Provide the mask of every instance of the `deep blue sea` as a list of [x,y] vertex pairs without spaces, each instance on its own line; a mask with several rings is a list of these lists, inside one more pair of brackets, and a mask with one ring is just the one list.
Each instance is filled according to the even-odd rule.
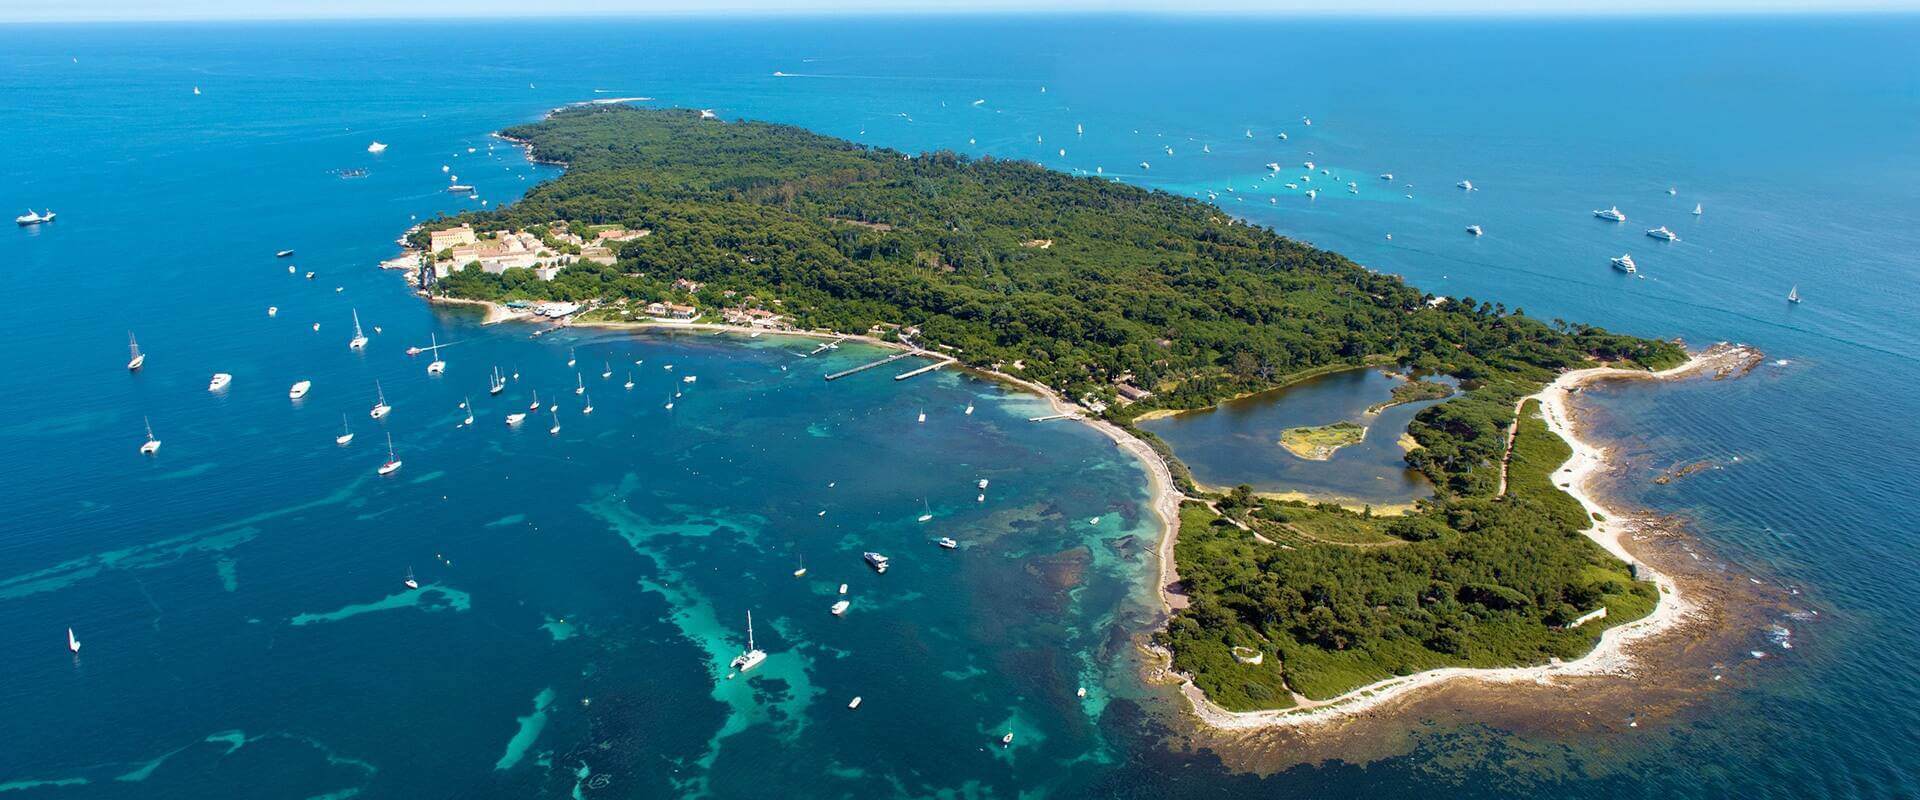
[[[0,210],[55,209],[55,224],[0,232],[10,302],[0,320],[0,509],[0,794],[24,797],[1503,797],[1909,797],[1920,793],[1920,554],[1913,525],[1920,379],[1920,18],[1896,17],[1418,22],[1090,17],[555,21],[0,27]],[[470,312],[428,309],[377,264],[412,220],[472,205],[441,190],[454,173],[494,204],[551,175],[487,135],[567,103],[622,97],[796,124],[878,145],[1024,158],[1191,195],[1435,291],[1645,335],[1757,344],[1770,362],[1743,380],[1611,387],[1588,393],[1590,411],[1641,470],[1609,488],[1625,500],[1686,518],[1701,550],[1741,577],[1800,588],[1792,642],[1692,713],[1584,744],[1408,719],[1422,744],[1405,755],[1247,775],[1162,740],[1178,705],[1138,680],[1132,638],[1155,617],[1153,527],[1142,470],[1084,426],[1029,423],[1038,401],[952,372],[896,383],[882,369],[828,385],[818,376],[873,354],[851,346],[811,359],[797,341],[481,328]],[[724,679],[751,610],[767,663],[748,679]],[[449,345],[441,377],[401,351],[432,336]],[[1697,458],[1721,467],[1663,486],[1637,478]],[[560,413],[508,429],[536,391]],[[353,310],[376,332],[364,353],[347,349]],[[137,375],[124,369],[130,331],[150,357]],[[500,397],[486,396],[492,366],[520,375]],[[868,548],[895,558],[886,576],[859,563]],[[389,433],[404,468],[377,478]],[[1639,279],[1607,268],[1624,251],[1640,262]],[[376,379],[395,411],[369,419]],[[1617,203],[1630,221],[1606,224],[1589,213]],[[165,445],[143,458],[144,417]],[[1307,174],[1321,194],[1275,188]],[[827,613],[845,582],[850,611]]]

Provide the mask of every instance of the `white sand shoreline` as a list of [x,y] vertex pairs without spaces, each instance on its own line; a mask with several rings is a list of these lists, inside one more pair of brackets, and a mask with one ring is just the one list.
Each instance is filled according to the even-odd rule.
[[1636,558],[1623,547],[1623,514],[1599,503],[1588,489],[1589,478],[1607,465],[1605,450],[1578,437],[1572,421],[1571,392],[1588,383],[1614,379],[1668,379],[1680,377],[1748,357],[1752,350],[1719,344],[1674,368],[1654,373],[1605,367],[1576,370],[1565,373],[1531,398],[1539,400],[1548,428],[1568,442],[1574,453],[1554,474],[1556,483],[1567,483],[1566,491],[1602,521],[1583,532],[1615,556],[1638,567],[1640,578],[1653,581],[1661,596],[1653,612],[1637,620],[1606,630],[1593,650],[1576,660],[1525,667],[1497,668],[1444,668],[1386,679],[1324,701],[1313,701],[1288,709],[1234,713],[1215,704],[1188,679],[1181,688],[1199,720],[1209,727],[1228,730],[1314,726],[1354,716],[1405,698],[1417,692],[1462,678],[1491,683],[1552,683],[1555,677],[1628,673],[1634,661],[1626,646],[1671,629],[1694,614],[1697,609],[1672,578]]

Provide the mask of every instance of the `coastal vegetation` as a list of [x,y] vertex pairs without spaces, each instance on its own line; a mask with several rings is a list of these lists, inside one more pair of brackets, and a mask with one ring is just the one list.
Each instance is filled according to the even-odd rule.
[[1279,440],[1280,445],[1294,455],[1307,460],[1329,460],[1339,448],[1363,441],[1368,428],[1351,422],[1342,421],[1328,425],[1289,428],[1283,431]]
[[1396,405],[1427,400],[1443,399],[1453,394],[1454,388],[1441,382],[1416,379],[1408,380],[1395,386],[1391,391],[1391,396],[1388,401],[1376,404],[1367,409],[1367,413],[1376,413]]
[[[1105,417],[1154,445],[1185,492],[1198,491],[1165,444],[1130,423],[1146,412],[1199,407],[1328,371],[1378,363],[1457,379],[1463,392],[1416,414],[1407,462],[1431,480],[1436,493],[1404,516],[1258,498],[1245,488],[1181,507],[1182,532],[1174,555],[1191,602],[1156,638],[1210,698],[1231,710],[1275,708],[1335,695],[1383,678],[1441,666],[1499,666],[1576,657],[1592,647],[1604,627],[1640,618],[1654,606],[1655,589],[1581,533],[1589,524],[1579,504],[1551,483],[1568,449],[1522,401],[1563,370],[1602,363],[1657,370],[1685,359],[1680,346],[1557,320],[1546,322],[1490,301],[1437,298],[1329,252],[1295,242],[1192,199],[1019,162],[941,152],[906,155],[768,123],[703,120],[698,113],[608,106],[567,110],[505,132],[539,159],[568,164],[566,173],[509,206],[429,223],[415,237],[466,222],[478,229],[528,230],[558,222],[651,231],[619,246],[612,264],[581,260],[544,281],[517,271],[456,270],[429,289],[450,297],[746,307],[776,311],[801,328],[879,332],[1106,406]],[[1451,395],[1444,383],[1420,382],[1400,402]],[[1603,621],[1569,629],[1565,624],[1602,605],[1610,610]]]

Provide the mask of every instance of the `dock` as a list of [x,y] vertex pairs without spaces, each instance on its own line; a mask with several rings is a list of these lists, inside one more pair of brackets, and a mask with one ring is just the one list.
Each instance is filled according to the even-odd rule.
[[877,367],[885,365],[904,358],[922,354],[922,351],[905,351],[883,358],[879,360],[827,375],[824,380],[831,381]]
[[1043,422],[1064,419],[1081,419],[1080,415],[1069,413],[1056,414],[1029,418],[1029,422]]
[[937,370],[955,362],[955,359],[948,358],[895,376],[893,380],[901,381],[929,372]]
[[801,357],[810,357],[818,354],[824,351],[835,348],[840,344],[846,341],[849,337],[843,336],[835,340],[823,344]]

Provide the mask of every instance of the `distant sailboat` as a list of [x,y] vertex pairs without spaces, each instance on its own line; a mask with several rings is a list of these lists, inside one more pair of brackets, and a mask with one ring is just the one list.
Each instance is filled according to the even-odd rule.
[[489,392],[492,395],[497,395],[504,391],[507,382],[505,377],[496,365],[493,370],[493,373],[490,379]]
[[602,378],[606,379],[610,378],[613,373],[610,365],[610,361],[604,363]]
[[389,475],[401,468],[402,464],[395,453],[390,433],[387,437],[389,445],[389,458],[377,470],[377,474],[382,476]]
[[374,154],[378,154],[383,152],[388,148],[387,144],[377,141],[373,141],[366,148],[367,152]]
[[141,445],[140,450],[141,454],[146,455],[152,455],[158,452],[161,442],[154,435],[151,426],[150,421],[143,417],[146,429],[146,441]]
[[364,333],[357,315],[357,308],[352,313],[354,329],[354,334],[349,343],[350,349],[363,349],[368,342],[368,338]]
[[577,381],[575,393],[577,395],[583,395],[585,392],[583,375],[576,373],[576,381]]
[[1699,216],[1703,215],[1703,208],[1701,204],[1697,203],[1695,207],[1691,213],[1696,216]]
[[799,566],[792,573],[793,577],[797,578],[804,577],[807,573],[807,569],[804,564],[804,557],[802,554],[799,558]]
[[144,364],[145,354],[141,352],[136,339],[130,331],[129,336],[130,359],[127,365],[128,371],[138,371]]
[[736,656],[730,663],[730,668],[737,673],[745,673],[761,664],[768,655],[755,647],[751,619],[751,611],[747,611],[747,629],[749,640],[747,650]]
[[924,513],[918,519],[918,521],[923,523],[932,519],[933,517],[930,510],[930,506],[924,498],[923,501],[923,505]]
[[443,374],[446,367],[446,362],[438,357],[438,352],[439,346],[437,342],[437,335],[430,334],[430,340],[431,346],[429,349],[433,354],[434,360],[430,362],[426,369],[429,375]]
[[417,590],[420,585],[415,576],[413,569],[409,567],[405,578],[402,585],[411,590]]
[[969,403],[966,407],[964,411],[964,415],[972,415],[975,409],[973,404]]
[[636,385],[631,376],[631,371],[628,371],[626,380],[624,384],[624,388],[630,390]]
[[67,645],[70,652],[77,655],[81,648],[81,643],[76,637],[72,628],[70,626],[67,630]]
[[532,393],[532,400],[529,406],[529,411],[536,411],[542,406],[535,389]]
[[462,425],[472,425],[475,421],[472,409],[472,405],[469,397],[463,396],[463,407],[468,411],[463,421]]
[[553,435],[557,435],[560,431],[561,427],[557,417],[557,406],[550,406],[549,410],[552,416],[553,423],[548,432]]
[[674,404],[673,397],[677,396],[677,392],[675,395],[670,395],[667,401],[664,406],[666,410],[671,410],[674,408]]
[[384,398],[384,394],[380,383],[376,379],[376,402],[370,409],[370,416],[374,419],[380,419],[387,415],[391,410],[391,406],[387,404]]
[[1787,295],[1787,300],[1793,304],[1798,304],[1802,302],[1797,290],[1797,285],[1794,285]]
[[576,365],[576,359],[573,348],[570,348],[569,357],[566,363],[567,367],[572,367]]
[[354,437],[354,435],[349,426],[346,414],[343,413],[342,417],[343,421],[343,430],[342,434],[336,437],[336,444],[344,446],[350,443]]
[[917,421],[920,423],[924,423],[926,420],[926,415],[924,411],[919,411]]
[[582,415],[588,415],[592,413],[594,409],[590,394],[585,395],[585,403],[581,411]]

